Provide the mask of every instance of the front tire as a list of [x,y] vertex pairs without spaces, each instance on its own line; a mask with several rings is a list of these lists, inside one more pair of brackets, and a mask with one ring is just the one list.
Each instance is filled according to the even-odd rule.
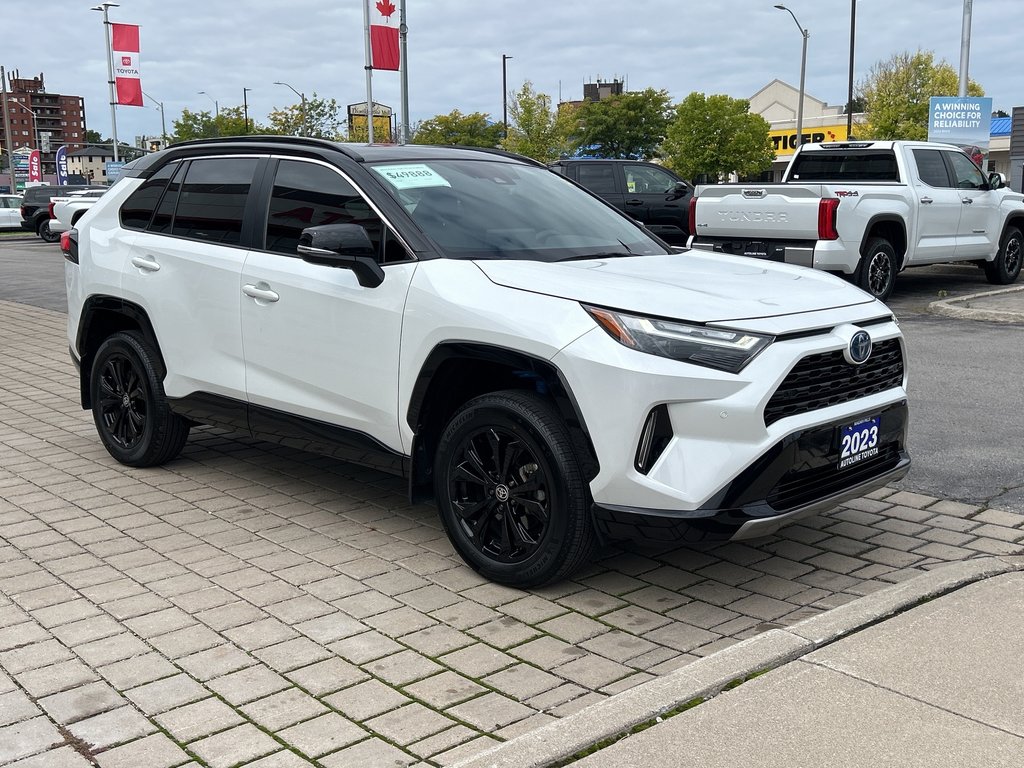
[[135,467],[146,467],[164,464],[177,456],[186,442],[190,428],[188,423],[170,410],[158,372],[157,355],[141,335],[135,332],[118,332],[107,338],[98,348],[91,369],[92,412],[99,436],[108,452],[120,463]]
[[595,536],[590,513],[590,494],[568,429],[557,411],[544,399],[530,392],[506,391],[480,396],[464,405],[450,420],[440,438],[434,462],[435,492],[444,526],[455,549],[470,566],[492,581],[520,588],[537,587],[563,578],[589,558],[594,546]]
[[889,241],[883,238],[872,238],[866,244],[862,252],[860,262],[854,277],[858,287],[867,292],[880,301],[885,301],[892,292],[898,270],[898,260],[895,250]]
[[984,263],[984,268],[987,280],[992,284],[1003,285],[1014,283],[1019,277],[1024,259],[1024,238],[1019,228],[1010,226],[1005,230],[1000,242],[1000,248],[994,261]]
[[49,220],[44,218],[37,227],[37,234],[44,242],[53,243],[60,241],[60,234],[51,231],[49,227]]

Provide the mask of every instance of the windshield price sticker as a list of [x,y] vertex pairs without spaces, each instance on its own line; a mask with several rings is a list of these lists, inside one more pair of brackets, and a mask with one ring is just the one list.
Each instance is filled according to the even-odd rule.
[[879,440],[880,416],[860,420],[852,425],[841,427],[840,448],[840,454],[838,468],[843,469],[853,466],[867,459],[879,454]]
[[383,177],[397,189],[410,189],[432,187],[451,187],[450,183],[433,169],[424,164],[404,164],[402,165],[374,166],[373,170]]

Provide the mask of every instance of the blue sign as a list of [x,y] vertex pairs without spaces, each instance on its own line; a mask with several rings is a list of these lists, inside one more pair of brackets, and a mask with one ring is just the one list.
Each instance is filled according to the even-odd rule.
[[68,181],[67,158],[67,146],[62,146],[57,150],[55,158],[57,178],[58,185],[66,185]]
[[105,164],[105,172],[108,184],[112,184],[120,178],[123,166],[126,164],[125,161],[107,161]]
[[967,148],[978,149],[979,153],[987,155],[989,148],[993,98],[985,97],[932,97],[929,101],[929,125],[928,140],[952,144]]

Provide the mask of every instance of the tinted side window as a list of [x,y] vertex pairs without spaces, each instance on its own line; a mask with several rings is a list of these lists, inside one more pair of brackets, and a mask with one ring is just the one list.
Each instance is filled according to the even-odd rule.
[[624,167],[627,186],[627,191],[635,193],[667,193],[673,191],[676,180],[671,174],[666,171],[648,166],[638,165],[627,165]]
[[172,228],[172,235],[228,245],[240,243],[243,216],[247,198],[258,159],[254,158],[212,158],[191,161],[180,191]]
[[120,210],[120,218],[122,226],[129,229],[145,229],[148,225],[169,179],[178,167],[179,163],[169,163],[161,168],[148,179],[125,201]]
[[965,155],[959,152],[945,152],[951,162],[956,182],[956,187],[962,189],[985,189],[987,185],[984,175],[975,163]]
[[933,187],[943,188],[952,186],[949,181],[948,172],[940,151],[934,150],[914,149],[913,154],[921,181]]
[[175,163],[175,170],[174,175],[167,187],[156,209],[148,231],[160,233],[169,233],[173,222],[174,210],[176,206],[182,178],[185,172],[186,163]]
[[[381,220],[367,202],[349,182],[334,170],[318,164],[300,161],[282,160],[277,170],[268,213],[265,244],[266,250],[295,256],[300,233],[306,227],[330,224],[358,224],[366,229],[378,255],[383,252],[382,239],[385,228]],[[387,261],[401,260],[407,256],[397,242],[392,239]]]
[[578,180],[581,185],[598,194],[607,193],[613,193],[617,192],[614,174],[615,170],[613,166],[602,163],[581,163],[578,167]]

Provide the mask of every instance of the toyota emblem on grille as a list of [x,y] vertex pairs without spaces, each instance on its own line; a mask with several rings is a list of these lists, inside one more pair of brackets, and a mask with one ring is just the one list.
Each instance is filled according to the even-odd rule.
[[872,348],[872,340],[869,334],[865,331],[859,330],[850,340],[846,356],[847,360],[853,364],[860,365],[867,361],[871,354]]

